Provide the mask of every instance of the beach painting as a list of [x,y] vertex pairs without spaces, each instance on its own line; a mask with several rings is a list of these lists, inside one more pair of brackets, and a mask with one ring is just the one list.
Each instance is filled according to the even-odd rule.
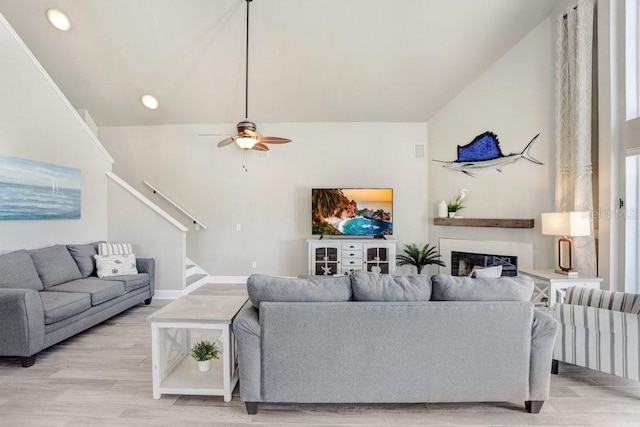
[[22,158],[0,155],[0,220],[36,220],[59,219],[81,219],[81,173],[80,169],[40,162]]

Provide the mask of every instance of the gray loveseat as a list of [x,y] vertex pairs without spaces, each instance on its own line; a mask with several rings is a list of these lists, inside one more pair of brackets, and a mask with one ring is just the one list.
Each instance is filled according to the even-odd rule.
[[550,315],[534,309],[530,299],[534,283],[527,277],[488,279],[457,278],[448,276],[393,276],[359,272],[353,278],[341,277],[290,279],[253,275],[248,279],[247,288],[253,305],[247,304],[235,318],[233,326],[238,346],[240,377],[240,395],[251,415],[257,413],[259,402],[324,403],[353,403],[523,401],[528,412],[538,413],[549,394],[551,360],[558,324]]
[[37,355],[40,351],[91,327],[141,302],[150,303],[154,293],[155,259],[149,258],[135,260],[138,274],[103,278],[97,278],[93,255],[97,254],[97,243],[82,245],[57,245],[29,251],[20,250],[0,256],[0,337],[0,356],[19,356],[23,367],[33,366]]

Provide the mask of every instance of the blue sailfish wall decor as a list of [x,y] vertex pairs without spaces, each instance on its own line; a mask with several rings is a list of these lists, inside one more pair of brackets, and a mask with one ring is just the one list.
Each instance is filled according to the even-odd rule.
[[512,153],[505,156],[501,150],[497,135],[495,133],[488,131],[477,136],[469,143],[463,146],[457,145],[457,160],[451,161],[433,160],[437,162],[443,163],[443,167],[462,172],[470,176],[474,176],[471,170],[494,169],[502,173],[502,166],[513,163],[521,158],[524,158],[536,164],[542,165],[543,163],[530,156],[529,151],[533,143],[539,135],[534,136],[533,138],[520,153]]

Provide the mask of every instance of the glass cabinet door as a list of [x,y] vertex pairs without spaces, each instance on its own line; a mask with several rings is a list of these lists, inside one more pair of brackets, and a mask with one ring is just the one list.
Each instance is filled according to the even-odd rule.
[[338,248],[332,247],[321,247],[315,249],[315,275],[334,275],[339,273]]
[[366,270],[369,272],[375,272],[385,274],[389,274],[389,249],[382,247],[372,247],[366,249]]

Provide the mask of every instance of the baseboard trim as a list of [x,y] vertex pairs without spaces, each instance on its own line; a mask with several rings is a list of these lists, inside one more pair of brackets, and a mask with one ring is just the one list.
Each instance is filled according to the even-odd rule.
[[155,290],[155,292],[153,298],[156,299],[176,299],[184,295],[183,291],[175,290]]

